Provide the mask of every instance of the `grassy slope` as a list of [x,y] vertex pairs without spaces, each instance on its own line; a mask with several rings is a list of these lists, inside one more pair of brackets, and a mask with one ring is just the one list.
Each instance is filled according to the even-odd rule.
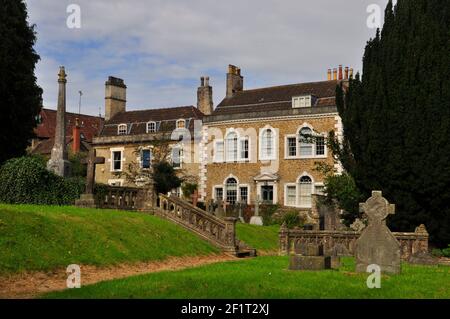
[[343,267],[338,271],[329,270],[320,272],[304,271],[287,271],[288,258],[276,256],[216,264],[173,272],[163,272],[131,277],[124,279],[104,282],[89,286],[46,295],[47,298],[201,298],[450,298],[450,284],[448,280],[450,273],[450,267],[403,265],[403,274],[395,276],[382,276],[381,289],[368,289],[366,285],[367,274],[353,274],[354,264],[352,258],[345,258]]
[[259,226],[251,225],[247,224],[237,223],[236,228],[238,240],[239,239],[243,241],[250,246],[258,250],[271,251],[277,251],[279,246],[278,233],[280,227],[279,225],[269,226]]
[[71,263],[80,264],[103,265],[125,262],[160,260],[170,256],[184,256],[203,255],[218,252],[216,248],[178,226],[150,215],[109,210],[82,209],[74,207],[39,206],[25,205],[0,205],[0,275],[28,270],[49,270],[61,267],[66,267]]

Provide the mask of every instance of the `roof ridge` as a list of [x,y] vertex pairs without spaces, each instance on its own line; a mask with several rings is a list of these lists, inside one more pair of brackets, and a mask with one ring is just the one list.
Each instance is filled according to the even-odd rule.
[[235,92],[238,94],[251,91],[255,91],[269,89],[277,88],[281,88],[293,86],[303,85],[312,84],[316,84],[328,82],[334,82],[338,83],[340,81],[338,80],[327,80],[323,81],[305,82],[298,83],[288,84],[271,86],[258,88],[243,90],[244,91]]
[[153,108],[137,110],[133,110],[122,112],[121,113],[121,114],[135,112],[143,112],[154,111],[158,111],[170,109],[173,110],[171,109],[189,108],[191,109],[196,107],[192,105],[187,105],[185,106],[168,107],[158,108]]
[[[97,115],[92,115],[77,113],[71,112],[67,112],[66,110],[65,114],[75,115],[76,116],[80,116],[96,118],[98,119],[100,117]],[[42,110],[45,111],[57,112],[57,110],[46,108],[43,107]],[[103,118],[102,116],[101,118]]]

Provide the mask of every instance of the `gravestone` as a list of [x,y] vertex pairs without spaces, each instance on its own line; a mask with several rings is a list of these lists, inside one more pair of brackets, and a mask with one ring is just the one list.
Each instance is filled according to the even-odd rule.
[[238,217],[240,221],[240,222],[245,223],[245,221],[243,215],[243,209],[244,203],[242,202],[238,202]]
[[92,208],[96,207],[94,195],[93,195],[95,180],[95,164],[101,164],[105,163],[105,157],[96,157],[96,153],[95,149],[91,149],[87,159],[81,162],[87,164],[87,169],[86,188],[85,193],[81,195],[80,199],[75,201],[75,205],[81,207],[88,207]]
[[224,205],[223,201],[219,199],[217,202],[217,207],[215,211],[215,215],[218,217],[225,217]]
[[373,191],[371,197],[364,203],[360,203],[360,211],[365,213],[368,218],[368,225],[362,232],[356,243],[355,255],[357,272],[366,272],[369,265],[374,264],[379,266],[382,272],[389,273],[401,273],[401,257],[400,244],[386,225],[386,219],[389,214],[394,214],[395,210],[395,205],[391,204],[383,197],[381,191]]
[[333,258],[330,256],[324,256],[323,245],[319,244],[311,243],[307,243],[300,246],[298,251],[294,254],[290,256],[289,270],[319,270],[330,269],[339,267],[339,257],[335,256]]
[[257,197],[255,201],[255,215],[251,217],[250,222],[250,224],[260,226],[264,225],[263,224],[263,219],[260,215],[259,217],[259,210],[260,198],[258,194]]
[[56,124],[54,140],[54,144],[51,152],[51,156],[47,164],[47,169],[62,177],[67,177],[70,175],[71,165],[68,160],[68,156],[66,148],[66,124],[65,120],[66,106],[66,83],[67,83],[65,70],[64,66],[60,67],[58,82],[58,99]]

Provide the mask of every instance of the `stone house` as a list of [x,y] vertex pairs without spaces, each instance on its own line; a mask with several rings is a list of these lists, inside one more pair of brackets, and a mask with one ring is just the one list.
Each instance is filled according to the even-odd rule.
[[336,86],[342,81],[347,82],[353,71],[345,67],[345,77],[341,66],[333,72],[329,68],[327,81],[286,85],[248,90],[244,90],[244,79],[239,68],[230,65],[227,73],[226,96],[209,116],[204,116],[202,131],[199,195],[201,201],[222,200],[231,204],[238,202],[253,204],[258,197],[262,202],[309,211],[313,209],[313,194],[322,194],[324,190],[322,174],[315,170],[315,162],[321,162],[334,165],[337,171],[341,171],[340,165],[334,162],[331,152],[327,148],[326,138],[332,129],[338,136],[342,136],[343,130],[341,120],[338,114],[335,99]]
[[[97,165],[95,176],[96,182],[116,186],[141,186],[139,180],[132,182],[126,178],[126,171],[130,169],[130,164],[137,170],[150,170],[154,159],[158,156],[162,156],[172,163],[175,169],[179,171],[181,175],[192,178],[193,182],[197,180],[199,167],[198,162],[194,158],[200,137],[195,135],[195,127],[200,127],[203,116],[202,105],[198,108],[194,106],[187,106],[130,111],[126,110],[126,86],[122,79],[110,77],[105,85],[105,123],[98,137],[94,138],[93,145],[96,151],[96,155],[105,158],[105,163]],[[167,154],[162,155],[165,146]]]

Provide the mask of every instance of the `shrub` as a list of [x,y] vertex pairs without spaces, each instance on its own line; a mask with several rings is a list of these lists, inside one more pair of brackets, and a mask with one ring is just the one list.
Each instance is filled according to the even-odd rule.
[[449,243],[448,248],[446,248],[442,249],[442,253],[444,257],[446,257],[450,258],[450,245]]
[[301,227],[303,227],[305,222],[305,220],[300,216],[299,212],[295,211],[290,211],[283,215],[281,219],[281,223],[285,223],[288,228]]
[[278,224],[278,222],[272,218],[272,215],[278,210],[279,206],[275,204],[263,204],[259,206],[259,214],[263,219],[264,226],[265,225],[269,225]]
[[72,178],[64,179],[47,170],[45,163],[40,157],[30,156],[15,158],[8,161],[0,168],[0,180],[2,187],[0,190],[0,202],[15,204],[36,204],[59,205],[67,205],[72,204],[80,195],[84,190],[84,181],[80,178]]

